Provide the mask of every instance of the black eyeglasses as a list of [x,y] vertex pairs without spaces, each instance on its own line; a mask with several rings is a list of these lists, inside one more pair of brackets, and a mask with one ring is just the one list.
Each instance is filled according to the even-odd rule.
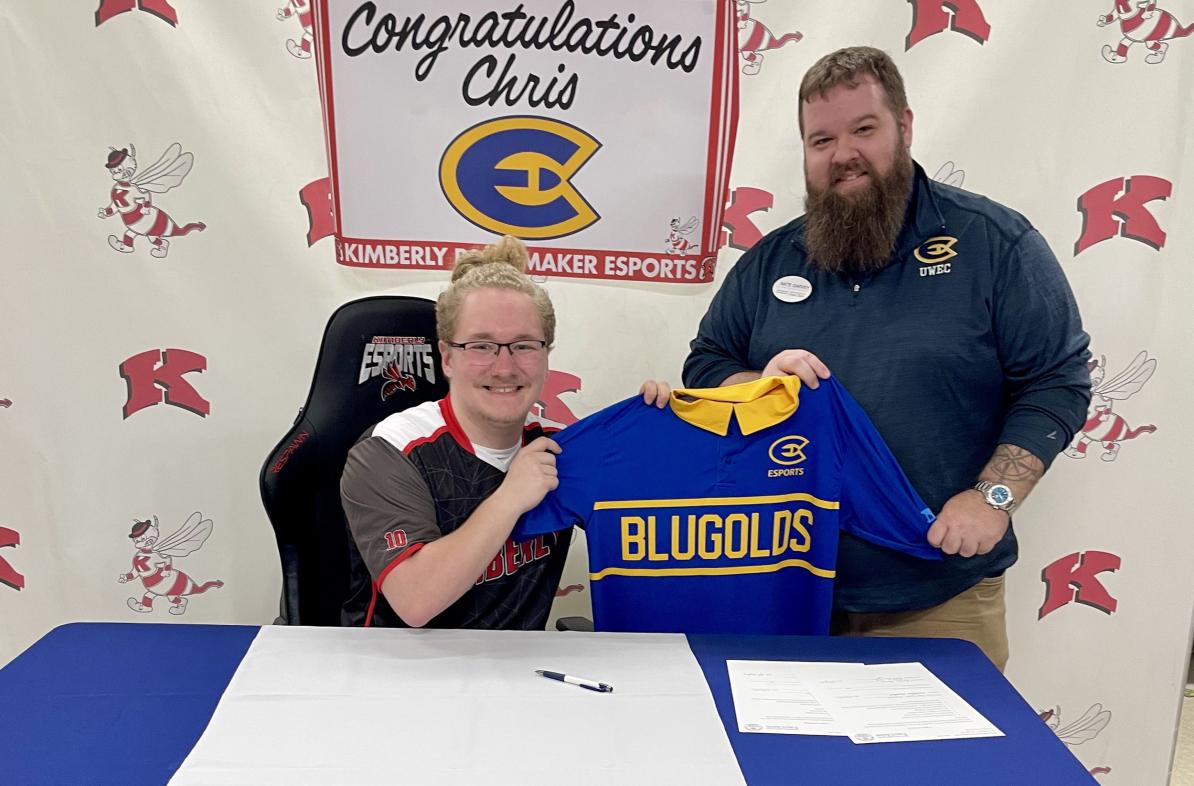
[[529,360],[537,357],[547,348],[547,342],[543,340],[535,340],[525,339],[512,342],[470,341],[458,343],[454,342],[445,342],[448,346],[463,350],[469,359],[488,362],[496,358],[504,346],[514,359]]

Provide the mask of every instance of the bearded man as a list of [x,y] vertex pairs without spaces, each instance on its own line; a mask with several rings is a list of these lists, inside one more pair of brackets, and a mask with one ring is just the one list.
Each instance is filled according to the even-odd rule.
[[940,561],[918,560],[844,534],[840,536],[835,596],[835,632],[859,635],[951,637],[974,641],[1001,670],[1008,659],[1003,574],[1018,557],[1011,516],[1084,421],[1089,399],[1088,342],[1070,286],[1044,239],[1023,216],[988,199],[930,180],[910,155],[913,121],[900,72],[887,54],[871,47],[850,47],[822,57],[804,76],[799,91],[798,123],[803,142],[807,213],[769,234],[738,261],[715,296],[692,343],[683,373],[686,387],[714,387],[774,375],[795,375],[811,389],[832,372],[862,405],[920,495],[938,516],[926,538],[946,557]]

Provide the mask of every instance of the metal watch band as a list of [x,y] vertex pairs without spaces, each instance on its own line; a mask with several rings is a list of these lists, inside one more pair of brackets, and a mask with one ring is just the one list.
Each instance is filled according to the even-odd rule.
[[996,485],[1002,485],[1010,489],[1006,484],[980,480],[971,487],[983,494],[984,501],[993,508],[1010,514],[1018,507],[1018,502],[1013,498],[1011,504],[1006,506],[1000,506],[993,503],[987,498],[986,493],[989,489]]

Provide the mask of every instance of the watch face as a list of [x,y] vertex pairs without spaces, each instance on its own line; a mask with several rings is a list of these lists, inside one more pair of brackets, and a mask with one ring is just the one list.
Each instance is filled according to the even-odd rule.
[[987,494],[992,503],[1002,506],[1011,502],[1012,496],[1010,489],[1003,485],[995,484],[988,490]]

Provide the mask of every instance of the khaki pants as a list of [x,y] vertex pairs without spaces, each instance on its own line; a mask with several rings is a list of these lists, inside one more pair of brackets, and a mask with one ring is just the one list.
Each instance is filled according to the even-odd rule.
[[983,579],[978,584],[937,606],[917,611],[883,613],[846,613],[835,616],[833,631],[834,635],[850,635],[894,637],[957,638],[972,642],[980,648],[1002,673],[1009,657],[1005,615],[1004,576]]

